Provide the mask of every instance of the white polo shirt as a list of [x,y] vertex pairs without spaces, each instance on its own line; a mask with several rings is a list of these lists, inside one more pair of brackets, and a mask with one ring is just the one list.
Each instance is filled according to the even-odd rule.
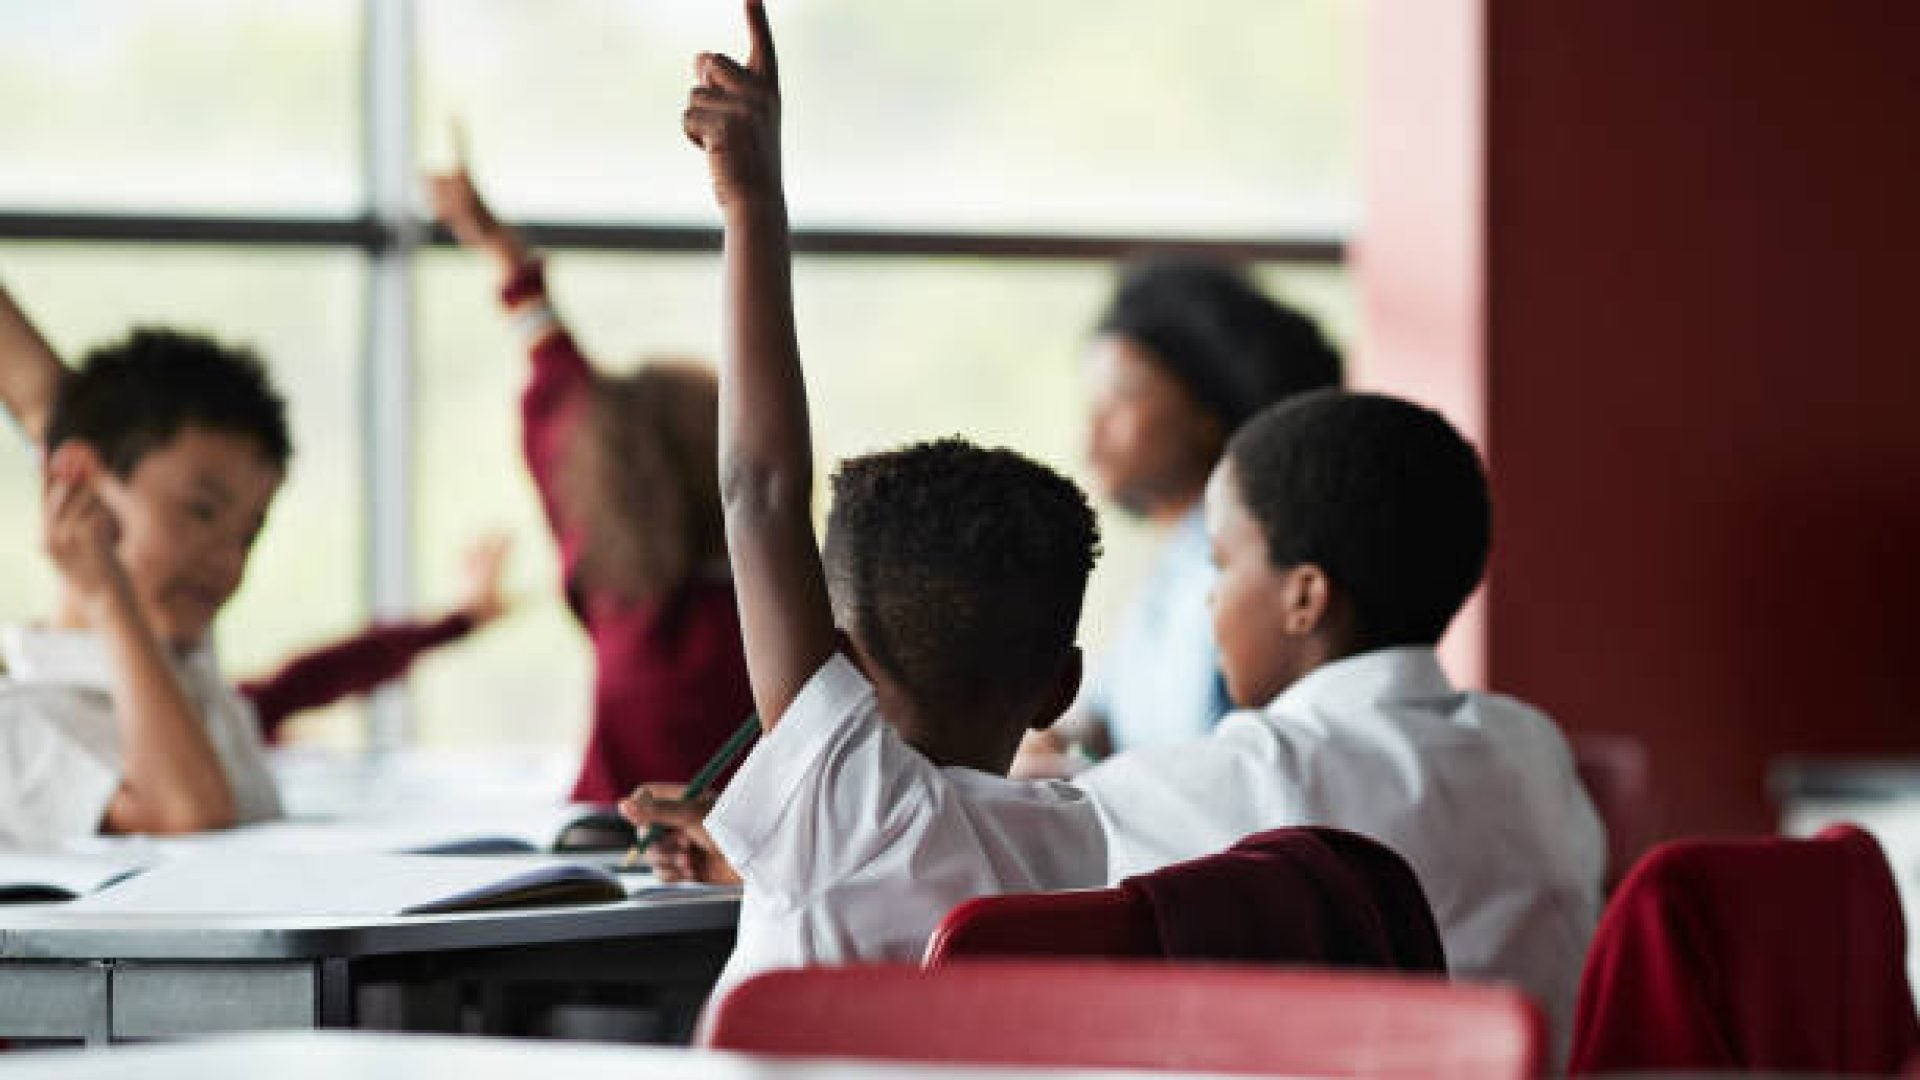
[[1578,979],[1598,913],[1605,852],[1604,831],[1576,775],[1564,737],[1547,715],[1511,698],[1454,689],[1430,648],[1397,648],[1364,654],[1317,668],[1261,710],[1232,713],[1208,736],[1185,744],[1118,755],[1075,780],[1092,795],[1108,829],[1111,880],[1224,849],[1248,834],[1282,826],[1334,826],[1378,839],[1408,859],[1431,904],[1454,975],[1515,982],[1543,1005],[1562,1047],[1569,1038]]
[[1104,881],[1107,855],[1097,815],[1087,795],[1066,783],[1018,781],[968,768],[937,766],[897,735],[878,710],[872,686],[850,661],[836,653],[807,683],[773,731],[755,748],[706,819],[712,837],[745,882],[736,948],[710,1000],[750,975],[773,969],[867,961],[919,962],[938,923],[958,903],[980,895],[1095,887]]
[[[97,833],[122,776],[119,727],[111,697],[112,674],[105,646],[94,633],[11,627],[0,629],[0,653],[6,671],[0,677],[0,846],[49,847]],[[232,790],[238,821],[247,823],[281,816],[281,805],[262,750],[253,708],[223,680],[211,648],[204,646],[181,658],[175,666],[189,699],[198,710]]]

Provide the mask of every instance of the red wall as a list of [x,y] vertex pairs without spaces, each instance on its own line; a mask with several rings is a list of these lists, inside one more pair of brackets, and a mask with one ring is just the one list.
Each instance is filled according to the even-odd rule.
[[[1768,760],[1783,753],[1920,753],[1920,625],[1920,10],[1901,2],[1748,0],[1675,4],[1613,0],[1447,0],[1438,7],[1476,36],[1477,48],[1438,47],[1478,95],[1475,121],[1408,137],[1404,117],[1433,113],[1393,69],[1369,78],[1366,284],[1375,366],[1391,385],[1418,386],[1420,360],[1372,280],[1424,185],[1420,142],[1466,148],[1477,164],[1479,221],[1462,247],[1477,255],[1479,290],[1433,279],[1428,294],[1478,306],[1479,354],[1442,366],[1453,391],[1474,397],[1494,471],[1498,526],[1484,646],[1488,681],[1549,707],[1569,729],[1634,732],[1650,744],[1667,832],[1754,831],[1773,824],[1762,781]],[[1378,63],[1393,25],[1411,5],[1375,0],[1368,61]],[[1475,263],[1458,252],[1388,274],[1437,277]]]

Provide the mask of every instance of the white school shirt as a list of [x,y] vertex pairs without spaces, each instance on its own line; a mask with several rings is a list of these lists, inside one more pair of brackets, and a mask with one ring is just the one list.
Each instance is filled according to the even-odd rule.
[[1202,511],[1198,506],[1175,525],[1155,561],[1148,580],[1127,607],[1119,632],[1098,663],[1087,697],[1088,710],[1105,720],[1116,751],[1180,742],[1206,734],[1230,708],[1218,664],[1207,597],[1215,576]]
[[1561,1048],[1569,1038],[1579,975],[1599,911],[1605,833],[1578,779],[1563,735],[1546,715],[1512,698],[1454,689],[1430,648],[1396,648],[1363,654],[1314,669],[1261,710],[1232,713],[1207,737],[1179,746],[1122,754],[1083,773],[1075,781],[1092,795],[1108,830],[1111,880],[1224,849],[1249,834],[1278,827],[1312,825],[1337,827],[1376,838],[1408,859],[1431,904],[1453,975],[1517,983],[1543,1006]]
[[[119,727],[111,697],[112,671],[104,643],[91,632],[8,627],[0,630],[0,652],[6,672],[0,676],[0,846],[50,847],[97,833],[122,775]],[[282,816],[278,793],[266,765],[254,709],[224,681],[211,648],[204,645],[175,661],[183,688],[199,714],[231,788],[238,822],[252,822]]]
[[754,973],[782,968],[878,961],[919,962],[938,923],[960,902],[980,895],[1096,887],[1104,882],[1107,854],[1097,815],[1085,793],[1062,782],[1017,781],[969,768],[937,766],[897,735],[880,713],[871,684],[846,657],[836,653],[813,675],[776,726],[751,753],[707,818],[708,832],[745,882],[736,947],[709,1001]]

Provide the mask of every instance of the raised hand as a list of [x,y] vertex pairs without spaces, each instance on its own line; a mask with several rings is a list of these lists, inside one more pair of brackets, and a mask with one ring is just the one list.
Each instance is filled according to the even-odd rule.
[[428,199],[435,217],[447,227],[462,246],[491,255],[510,271],[529,259],[528,248],[513,229],[501,223],[491,210],[470,176],[464,145],[464,137],[456,136],[459,156],[452,171],[440,173],[429,173],[426,177]]
[[116,520],[97,490],[101,467],[97,458],[80,446],[69,444],[54,454],[48,462],[44,498],[44,545],[47,554],[75,594],[87,601],[96,601],[127,587],[126,573],[116,551],[119,532]]
[[504,530],[494,530],[481,535],[468,546],[463,560],[464,588],[459,610],[472,619],[475,625],[485,625],[505,614],[509,606],[503,587],[504,567],[513,545],[512,534]]
[[706,152],[716,198],[724,212],[781,206],[780,99],[777,58],[769,21],[762,0],[746,0],[745,11],[751,38],[750,56],[745,66],[722,54],[702,53],[695,59],[696,86],[691,90],[682,126],[690,140]]

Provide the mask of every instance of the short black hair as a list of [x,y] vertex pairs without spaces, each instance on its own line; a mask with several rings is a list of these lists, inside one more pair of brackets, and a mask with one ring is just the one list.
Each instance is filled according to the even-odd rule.
[[836,618],[876,662],[918,701],[939,709],[1009,703],[1044,689],[1074,643],[1086,581],[1099,553],[1098,528],[1087,498],[1072,480],[1011,450],[982,448],[955,437],[846,460],[834,475],[824,557]]
[[1342,359],[1313,319],[1268,297],[1239,269],[1226,264],[1190,258],[1162,257],[1130,265],[1096,328],[1100,335],[1126,338],[1146,347],[1189,391],[1202,406],[1220,418],[1229,432],[1270,404],[1298,394],[1343,385]]
[[293,453],[284,401],[274,389],[262,361],[252,349],[226,345],[202,335],[163,328],[135,328],[126,339],[94,349],[61,383],[48,423],[45,448],[50,452],[74,438],[93,446],[114,475],[129,477],[142,458],[171,441],[188,426],[253,438],[274,466],[284,469]]
[[1273,406],[1244,425],[1227,446],[1241,498],[1264,532],[1274,567],[1317,564],[1353,603],[1362,649],[1435,644],[1483,576],[1490,544],[1491,503],[1486,476],[1476,450],[1438,413],[1395,397],[1324,390]]

